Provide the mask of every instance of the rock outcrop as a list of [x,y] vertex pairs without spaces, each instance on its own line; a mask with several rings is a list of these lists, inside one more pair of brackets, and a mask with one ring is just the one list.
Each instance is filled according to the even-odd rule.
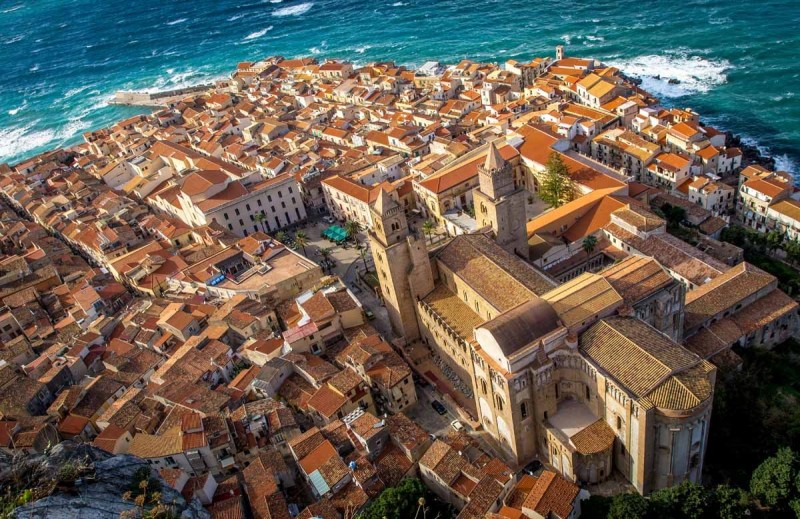
[[[100,519],[126,517],[141,517],[144,511],[129,494],[137,479],[144,474],[150,477],[160,495],[158,502],[164,504],[165,517],[180,517],[186,519],[208,519],[210,515],[195,498],[189,502],[178,492],[164,482],[143,459],[127,455],[114,456],[89,445],[63,441],[46,454],[13,459],[7,457],[0,459],[0,486],[17,485],[19,492],[27,492],[31,497],[13,511],[12,517],[69,519],[82,518]],[[23,477],[35,472],[28,483],[35,488],[29,489],[19,485],[21,468]]]

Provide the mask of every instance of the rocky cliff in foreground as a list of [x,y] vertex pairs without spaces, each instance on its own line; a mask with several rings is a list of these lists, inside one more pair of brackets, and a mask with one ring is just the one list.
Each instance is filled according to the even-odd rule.
[[144,460],[128,455],[114,456],[91,446],[72,442],[62,442],[46,454],[0,458],[0,506],[0,516],[27,518],[87,518],[152,517],[196,519],[210,518],[209,514],[195,498],[188,502],[182,495],[163,481]]

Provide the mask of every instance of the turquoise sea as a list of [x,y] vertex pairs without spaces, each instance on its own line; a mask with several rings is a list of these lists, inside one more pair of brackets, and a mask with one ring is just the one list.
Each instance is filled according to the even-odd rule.
[[[597,58],[643,78],[645,88],[661,96],[665,104],[692,107],[704,115],[707,122],[740,134],[776,157],[781,168],[795,170],[800,161],[800,2],[795,0],[658,2],[651,0],[580,1],[455,0],[192,0],[0,0],[0,160],[12,163],[43,150],[80,141],[82,133],[137,112],[136,108],[107,106],[106,101],[117,89],[164,89],[197,83],[228,74],[239,60],[255,60],[269,55],[335,57],[361,62],[388,58],[409,66],[429,60],[455,62],[465,57],[483,61],[526,60],[538,55],[552,55],[556,44],[566,44],[567,54]],[[679,85],[668,84],[670,78],[681,80]]]

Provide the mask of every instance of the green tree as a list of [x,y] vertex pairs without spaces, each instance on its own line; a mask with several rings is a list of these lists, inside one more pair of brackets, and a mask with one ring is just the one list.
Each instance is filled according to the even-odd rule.
[[265,223],[267,218],[265,214],[262,212],[256,214],[254,218],[255,222],[259,224],[263,232],[267,232],[265,227]]
[[721,240],[732,244],[741,247],[745,245],[747,236],[744,228],[737,225],[732,225],[723,229],[720,236]]
[[396,486],[388,488],[381,493],[367,508],[358,514],[357,519],[407,519],[417,517],[421,519],[425,517],[432,519],[436,517],[443,518],[452,517],[456,515],[429,490],[419,478],[408,478],[403,480]]
[[357,246],[357,250],[363,262],[364,266],[364,273],[366,274],[369,270],[368,265],[366,261],[367,253],[367,248],[362,244],[358,244]]
[[354,243],[357,242],[357,234],[362,231],[362,227],[360,223],[354,220],[349,220],[344,223],[344,228],[347,232],[349,237],[353,240]]
[[287,236],[285,232],[283,231],[279,231],[274,234],[274,239],[278,241],[279,242],[283,243]]
[[328,247],[326,248],[320,249],[319,253],[322,258],[322,262],[323,270],[329,273],[330,269],[331,261],[330,259],[332,255],[332,247]]
[[787,258],[792,265],[796,266],[800,261],[800,242],[796,239],[787,242],[783,247],[787,254]]
[[596,247],[597,243],[597,238],[593,235],[589,235],[584,238],[582,243],[582,247],[585,252],[590,256],[594,251]]
[[685,480],[680,484],[653,492],[650,497],[650,505],[654,515],[661,517],[679,517],[689,519],[697,519],[710,518],[714,516],[714,494],[701,485]]
[[552,152],[549,157],[541,184],[538,191],[539,197],[547,204],[551,207],[559,207],[565,203],[574,199],[575,195],[575,189],[567,167],[558,152]]
[[768,458],[757,467],[753,473],[750,484],[751,493],[764,505],[779,509],[784,509],[792,503],[793,508],[800,503],[800,492],[798,488],[798,458],[791,448],[784,447],[779,449],[775,456]]
[[685,220],[686,214],[686,210],[679,206],[674,206],[668,203],[666,203],[661,206],[661,211],[668,223],[672,227],[677,227]]
[[784,239],[784,235],[777,231],[774,230],[767,233],[765,237],[766,245],[767,249],[771,252],[781,247],[783,243]]
[[647,500],[637,493],[616,494],[612,499],[608,514],[608,519],[643,519],[647,518],[650,508]]
[[724,519],[743,519],[749,516],[749,497],[746,492],[739,488],[726,485],[719,485],[714,489],[717,512],[715,516]]
[[307,257],[306,251],[306,247],[309,243],[307,235],[304,231],[298,231],[295,235],[295,245],[301,247],[303,251],[303,255]]
[[428,238],[430,242],[431,236],[435,228],[435,224],[430,220],[426,220],[422,225],[422,229],[424,234],[425,234]]

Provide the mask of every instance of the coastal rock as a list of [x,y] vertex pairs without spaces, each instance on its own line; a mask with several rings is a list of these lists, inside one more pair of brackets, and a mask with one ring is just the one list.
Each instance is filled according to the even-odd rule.
[[[32,501],[17,508],[12,512],[11,517],[28,518],[78,518],[105,519],[118,518],[122,515],[132,517],[141,517],[133,501],[123,498],[140,469],[145,468],[162,483],[161,502],[170,505],[175,515],[185,519],[208,519],[210,515],[195,498],[188,502],[182,495],[159,478],[144,460],[130,455],[112,455],[88,445],[66,441],[56,446],[47,455],[36,455],[27,457],[24,462],[38,468],[45,475],[43,479],[59,480],[59,475],[77,465],[83,467],[77,480],[58,483],[49,495]],[[11,477],[14,465],[22,460],[5,457],[0,460],[0,486]]]

